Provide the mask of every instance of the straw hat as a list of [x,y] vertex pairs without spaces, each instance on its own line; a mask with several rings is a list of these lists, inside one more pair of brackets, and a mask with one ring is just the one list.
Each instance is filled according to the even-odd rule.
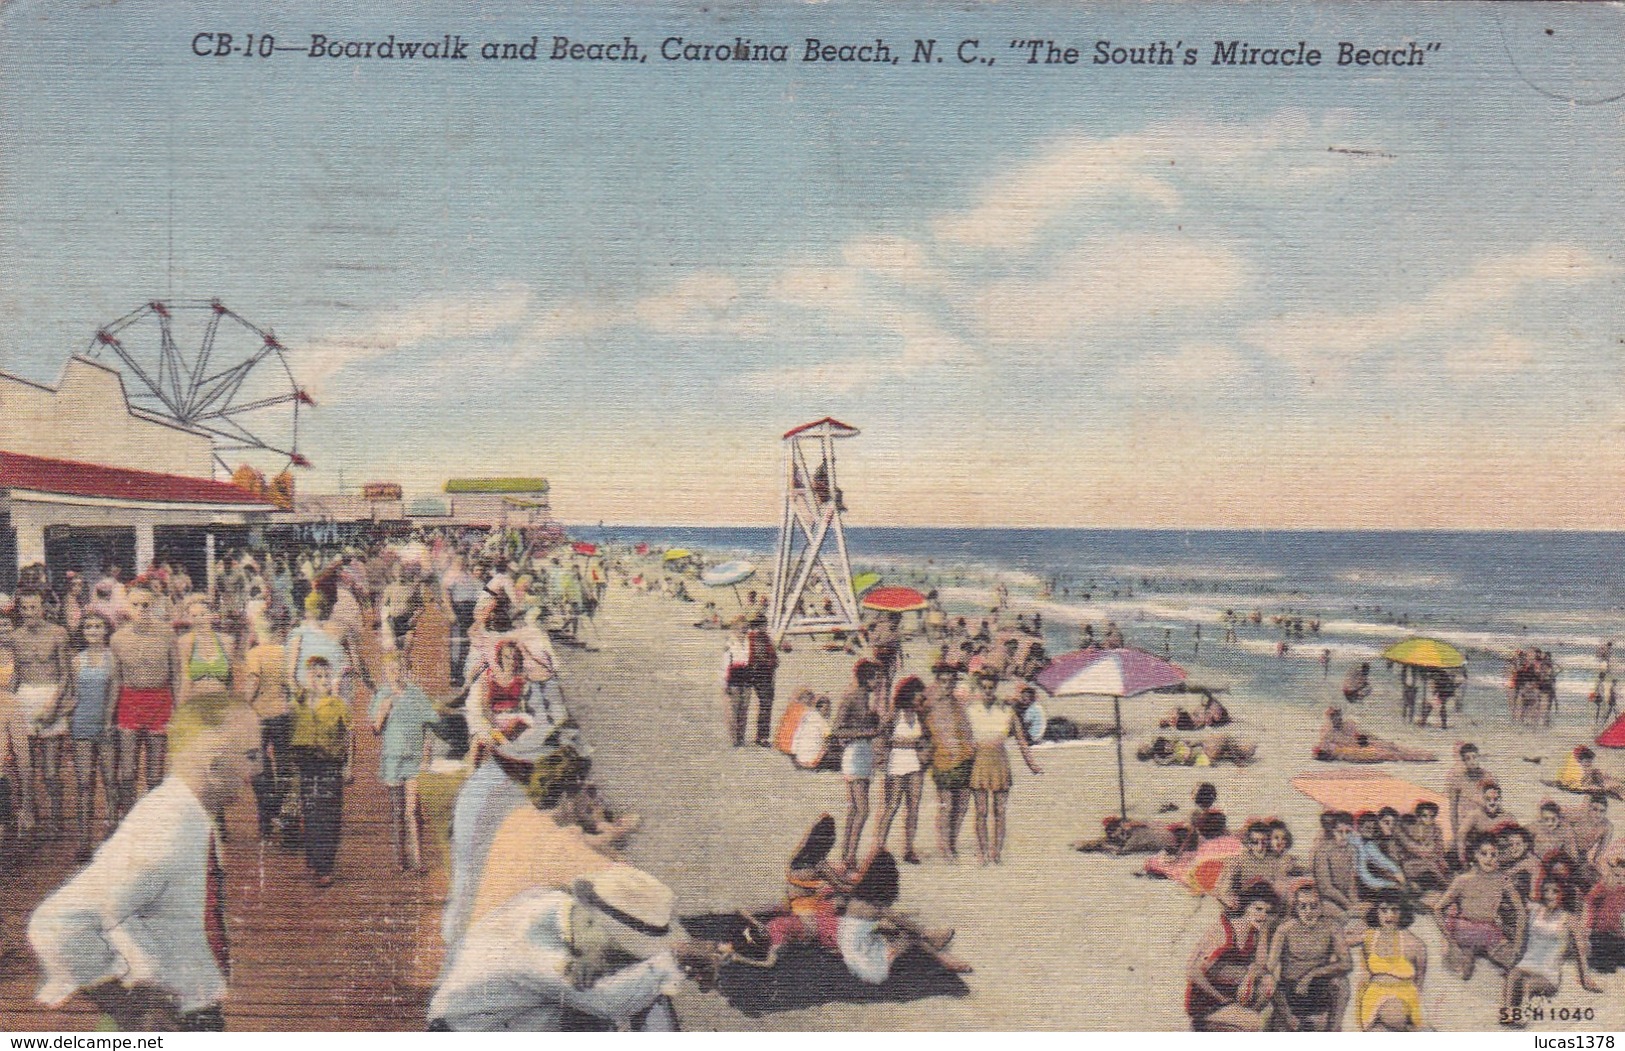
[[653,876],[627,865],[615,865],[598,873],[578,878],[571,890],[576,899],[599,914],[612,941],[618,948],[639,959],[647,959],[666,949],[676,932],[673,915],[674,893]]

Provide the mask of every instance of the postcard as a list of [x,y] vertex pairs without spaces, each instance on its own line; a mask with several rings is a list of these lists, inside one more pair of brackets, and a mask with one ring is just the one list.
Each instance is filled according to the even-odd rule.
[[1625,1027],[1624,729],[1612,656],[1625,631],[1624,295],[1625,15],[1617,4],[585,2],[368,5],[16,0],[0,9],[0,1030],[33,1032],[510,1031],[1604,1032]]

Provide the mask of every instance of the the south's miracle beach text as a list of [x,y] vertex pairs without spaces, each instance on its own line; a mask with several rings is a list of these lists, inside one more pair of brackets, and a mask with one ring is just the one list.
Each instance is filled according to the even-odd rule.
[[841,39],[807,36],[792,40],[765,41],[742,35],[713,39],[674,34],[655,40],[627,35],[595,40],[550,32],[515,40],[478,40],[453,32],[430,37],[389,34],[363,39],[325,33],[278,34],[261,32],[203,31],[192,35],[189,48],[196,57],[220,60],[303,56],[307,60],[368,60],[384,62],[506,62],[709,65],[726,64],[766,64],[1005,68],[1132,67],[1168,68],[1216,66],[1290,70],[1331,69],[1416,69],[1443,50],[1441,42],[1334,41],[1322,44],[1304,40],[1265,43],[1236,39],[1192,43],[1182,39],[1135,42],[1107,39],[1078,42],[1036,36],[993,41],[975,37],[947,40],[927,36],[895,41],[878,36]]

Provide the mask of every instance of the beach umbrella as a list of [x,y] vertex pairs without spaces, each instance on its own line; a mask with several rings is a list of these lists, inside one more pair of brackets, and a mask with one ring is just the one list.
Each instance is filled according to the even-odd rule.
[[852,576],[852,585],[854,594],[860,596],[881,583],[881,574],[874,572],[867,572]]
[[751,562],[740,560],[732,560],[705,569],[700,575],[701,583],[711,587],[730,587],[735,595],[737,601],[742,608],[743,602],[738,593],[737,585],[755,574],[756,568]]
[[1120,814],[1126,820],[1126,794],[1122,739],[1121,699],[1176,685],[1186,679],[1185,670],[1155,655],[1131,648],[1100,649],[1092,648],[1057,655],[1038,675],[1034,682],[1053,696],[1109,696],[1113,699],[1120,806]]
[[648,543],[644,542],[640,542],[635,545],[634,551],[638,555],[643,556],[648,554],[650,550]]
[[1612,749],[1625,749],[1625,716],[1621,716],[1595,738],[1595,742],[1598,746]]
[[664,554],[664,561],[669,562],[677,561],[692,557],[692,553],[689,550],[680,548],[668,549]]
[[1409,813],[1422,801],[1432,802],[1440,808],[1439,824],[1448,839],[1452,831],[1448,826],[1448,808],[1442,795],[1403,779],[1385,773],[1367,770],[1334,770],[1323,773],[1306,773],[1293,778],[1291,782],[1294,788],[1329,810],[1341,810],[1355,815],[1363,811],[1375,812],[1389,806],[1401,813]]
[[1394,663],[1420,668],[1437,670],[1459,668],[1466,664],[1466,658],[1460,651],[1447,643],[1434,639],[1422,637],[1412,637],[1396,644],[1383,652],[1383,658]]
[[572,546],[572,550],[575,554],[588,556],[597,554],[599,548],[595,544],[588,542],[575,542]]
[[925,596],[915,589],[901,586],[876,587],[867,593],[860,603],[864,608],[882,612],[909,612],[927,609],[929,604]]
[[757,568],[749,561],[735,560],[721,563],[711,567],[701,573],[701,582],[709,586],[716,587],[737,585],[755,574]]

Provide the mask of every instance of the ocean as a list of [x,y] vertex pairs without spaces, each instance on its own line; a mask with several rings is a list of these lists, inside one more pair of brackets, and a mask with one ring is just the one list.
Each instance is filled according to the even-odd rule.
[[[1585,702],[1601,666],[1597,649],[1605,640],[1625,639],[1625,533],[1528,532],[1216,531],[1052,529],[847,528],[854,572],[878,571],[886,582],[939,590],[951,615],[984,616],[992,585],[1002,580],[1016,609],[1042,613],[1049,650],[1073,649],[1086,622],[1100,635],[1107,621],[1116,621],[1131,645],[1172,656],[1204,682],[1310,705],[1341,699],[1335,688],[1350,663],[1370,659],[1380,695],[1385,681],[1379,652],[1394,642],[1418,633],[1451,642],[1469,656],[1470,704],[1482,719],[1505,718],[1505,660],[1518,648],[1550,649],[1559,667],[1560,724],[1589,725],[1593,714]],[[774,528],[590,527],[572,531],[582,538],[695,549],[712,560],[740,556],[768,566],[778,535]],[[1229,609],[1245,620],[1257,609],[1260,624],[1242,623],[1235,643],[1224,643],[1223,619]]]

